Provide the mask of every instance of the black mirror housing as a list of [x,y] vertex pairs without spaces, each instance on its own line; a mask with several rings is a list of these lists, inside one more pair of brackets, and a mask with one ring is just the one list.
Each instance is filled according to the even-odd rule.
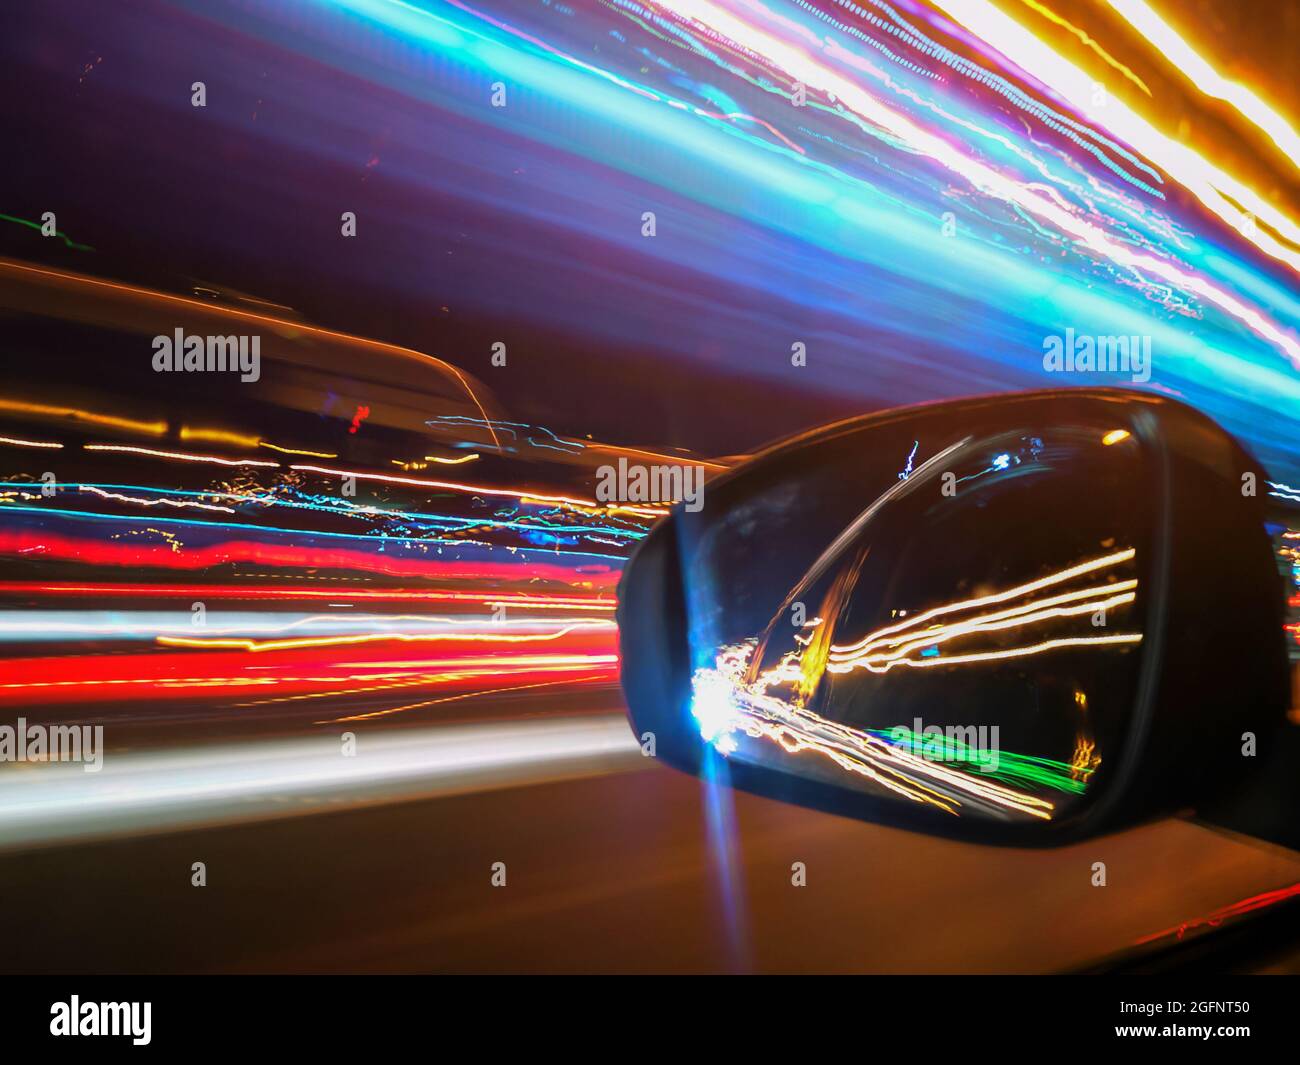
[[[830,425],[772,447],[706,485],[701,511],[676,509],[647,536],[622,575],[618,606],[623,685],[635,734],[653,734],[657,757],[685,773],[715,775],[744,790],[836,813],[974,841],[1023,846],[1062,844],[1215,801],[1239,785],[1255,764],[1242,753],[1248,732],[1264,747],[1285,722],[1290,692],[1283,626],[1284,594],[1264,522],[1265,474],[1231,437],[1198,411],[1158,395],[1118,389],[1040,392],[964,400],[884,412]],[[895,702],[937,713],[948,697],[997,719],[1005,702],[1022,738],[1066,737],[1071,672],[1089,669],[1073,694],[1108,704],[1096,721],[1099,757],[1018,755],[987,778],[974,775],[973,762],[944,766],[916,762],[916,737],[876,727]],[[728,722],[727,744],[758,745],[757,758],[707,740],[695,700],[700,674],[720,645],[747,648],[746,684],[758,677],[817,673],[791,702]],[[1118,558],[1130,569],[1095,587],[1072,593],[1061,569],[1031,585],[1051,595],[1015,608],[980,556],[999,555],[997,574],[1023,571],[1059,549],[1070,559],[1096,508],[1135,546],[1082,567],[1098,574]],[[823,609],[831,602],[842,633],[875,610],[865,663],[853,643],[822,641],[815,623],[791,645],[779,623],[796,588]],[[1126,633],[1097,637],[1084,626],[1087,604],[1122,602]],[[917,615],[917,606],[948,602],[932,593],[933,569],[945,570],[959,600]],[[989,602],[998,609],[946,627],[925,617]],[[1007,635],[1026,618],[1051,627],[1044,639]],[[824,592],[835,572],[851,575],[848,593]],[[1130,646],[1083,647],[1124,638]],[[984,639],[972,653],[947,652]],[[814,649],[828,660],[806,668]],[[901,643],[908,625],[921,639]]]

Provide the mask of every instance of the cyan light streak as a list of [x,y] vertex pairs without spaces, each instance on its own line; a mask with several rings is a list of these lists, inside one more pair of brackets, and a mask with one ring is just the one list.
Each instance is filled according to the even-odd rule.
[[[493,199],[494,207],[567,226],[637,256],[711,274],[803,308],[833,315],[839,324],[818,375],[859,374],[864,395],[881,387],[879,366],[962,362],[950,391],[1128,381],[1050,375],[1042,367],[1043,337],[1064,331],[1152,336],[1156,373],[1149,387],[1181,396],[1209,410],[1288,476],[1300,387],[1283,345],[1296,345],[1297,307],[1270,267],[1214,219],[1172,207],[1156,187],[1158,171],[1108,137],[1071,118],[1069,129],[1090,146],[1079,159],[1043,142],[1051,125],[1069,116],[1023,113],[1046,127],[1028,136],[998,114],[936,91],[935,81],[908,68],[946,58],[916,30],[888,34],[894,47],[907,42],[915,54],[872,79],[862,64],[890,61],[860,38],[874,24],[865,19],[853,35],[793,4],[766,5],[791,39],[810,34],[834,42],[826,59],[863,88],[959,150],[957,156],[1021,182],[1048,180],[1062,212],[1084,218],[1111,241],[1166,264],[1188,283],[1160,279],[1080,248],[1072,236],[997,202],[958,173],[937,174],[932,162],[823,104],[795,110],[773,81],[739,78],[708,57],[735,68],[735,56],[708,39],[692,54],[674,46],[682,71],[670,86],[651,83],[660,73],[610,45],[588,59],[575,51],[595,13],[526,8],[506,16],[456,3],[337,0],[328,6],[372,48],[386,38],[417,46],[439,61],[422,79],[363,65],[375,79],[508,133],[567,152],[576,167],[599,163],[636,181],[606,181],[582,217],[568,211],[572,174],[539,165],[527,201]],[[782,242],[777,258],[738,242],[719,216],[771,234]],[[781,132],[799,152],[755,122],[717,118],[723,97]],[[1007,77],[986,68],[967,79],[1008,101]],[[626,341],[631,323],[597,315],[587,329]],[[486,107],[487,87],[500,80],[515,102],[498,110]],[[660,237],[645,241],[637,229],[642,210],[656,210]],[[642,50],[658,43],[625,18],[622,32]],[[753,374],[785,375],[783,360],[753,360]],[[871,363],[853,355],[853,332],[873,340]],[[1246,311],[1241,319],[1215,308],[1209,292]],[[775,319],[750,323],[753,331],[782,334]],[[957,237],[943,235],[944,212],[955,214]],[[654,6],[619,5],[611,9],[652,13]],[[1098,166],[1098,151],[1120,167]],[[671,330],[655,338],[671,349]]]
[[[553,520],[551,514],[569,514],[554,508],[539,508],[528,520],[511,520],[494,516],[468,517],[391,509],[369,504],[358,504],[337,496],[307,493],[286,485],[262,492],[195,491],[129,484],[76,482],[54,482],[49,486],[62,493],[93,490],[152,501],[161,498],[210,503],[218,501],[253,514],[260,508],[283,508],[309,511],[361,520],[392,520],[399,528],[378,528],[368,536],[398,539],[433,539],[428,534],[463,529],[508,530],[535,537],[541,546],[571,545],[582,539],[607,538],[604,543],[626,541],[629,545],[645,536],[645,526],[606,524],[594,519],[590,525]],[[0,490],[11,489],[38,495],[42,484],[30,482],[0,481]],[[441,539],[442,544],[459,544],[467,541],[450,537]],[[9,509],[9,505],[0,499],[0,508]]]

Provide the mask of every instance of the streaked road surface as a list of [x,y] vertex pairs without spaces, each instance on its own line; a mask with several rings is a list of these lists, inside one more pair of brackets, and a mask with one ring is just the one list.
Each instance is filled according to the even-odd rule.
[[[702,784],[642,759],[632,742],[614,737],[618,707],[613,696],[600,714],[400,730],[378,737],[384,760],[430,758],[425,800],[351,805],[324,780],[306,788],[264,789],[250,800],[252,821],[221,827],[0,853],[2,969],[10,971],[599,972],[669,971],[1035,971],[1084,965],[1156,930],[1171,927],[1263,890],[1300,880],[1300,858],[1251,846],[1189,824],[1172,821],[1054,852],[995,851],[848,821],[741,794],[711,802]],[[230,759],[193,766],[180,788],[201,788],[210,774],[237,769]],[[384,775],[377,800],[414,786],[414,777]],[[715,847],[711,824],[734,829],[732,852]],[[295,741],[266,741],[276,758],[303,750]],[[1092,887],[1092,864],[1106,862],[1108,886]],[[194,862],[206,863],[207,887],[190,886]],[[588,746],[584,755],[556,757],[563,742]],[[791,886],[794,862],[807,869],[807,887]],[[506,885],[491,885],[496,862],[505,862]],[[85,807],[82,832],[94,832],[97,814]],[[130,767],[150,765],[142,754],[120,757]],[[282,812],[314,814],[266,820],[278,802]],[[303,766],[321,767],[316,754],[304,754]],[[404,758],[390,740],[410,740]],[[256,758],[237,771],[257,773]]]

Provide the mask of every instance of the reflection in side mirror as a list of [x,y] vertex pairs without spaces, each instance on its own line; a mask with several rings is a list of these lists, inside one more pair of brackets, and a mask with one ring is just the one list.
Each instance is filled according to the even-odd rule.
[[1238,490],[1248,459],[1221,431],[1183,406],[1129,392],[1037,394],[920,408],[842,424],[773,449],[708,487],[701,514],[677,513],[658,528],[629,567],[619,594],[625,685],[636,732],[657,731],[664,760],[693,772],[720,760],[737,786],[846,813],[979,839],[1026,843],[1053,841],[1181,807],[1230,782],[1242,728],[1274,729],[1285,711],[1285,670],[1278,584],[1257,504]]

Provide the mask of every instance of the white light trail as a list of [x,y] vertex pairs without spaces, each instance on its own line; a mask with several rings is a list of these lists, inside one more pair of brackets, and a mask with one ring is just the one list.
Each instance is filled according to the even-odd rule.
[[358,730],[356,756],[343,757],[337,732],[306,738],[249,741],[176,750],[105,752],[101,771],[89,774],[75,762],[0,765],[0,850],[13,850],[79,840],[233,824],[631,771],[648,766],[623,714],[412,729],[381,733]]

